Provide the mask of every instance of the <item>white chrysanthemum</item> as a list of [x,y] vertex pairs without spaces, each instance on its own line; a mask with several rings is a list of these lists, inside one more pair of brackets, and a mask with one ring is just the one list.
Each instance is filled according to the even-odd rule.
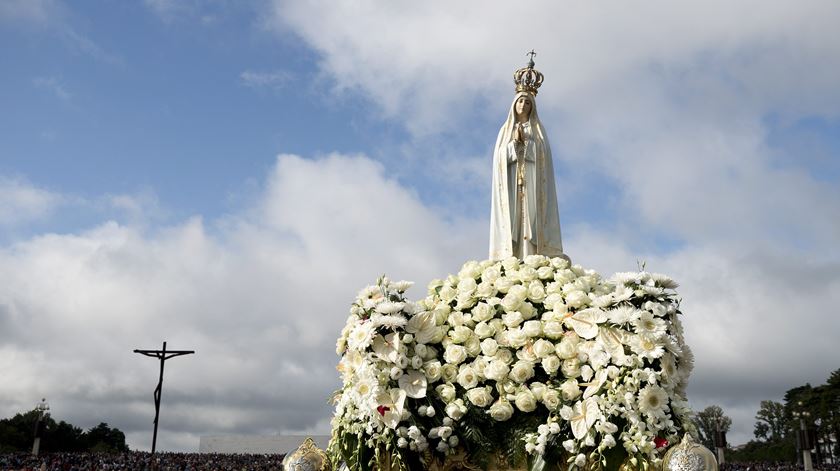
[[374,328],[381,327],[389,329],[396,329],[406,325],[407,321],[403,316],[393,315],[386,315],[375,313],[370,317],[369,321]]
[[640,282],[642,273],[636,272],[620,272],[613,275],[612,280],[619,284],[639,284]]
[[402,280],[389,283],[388,287],[391,289],[401,293],[406,291],[413,286],[414,282],[405,280]]
[[369,322],[365,322],[355,326],[348,337],[348,346],[352,349],[361,351],[368,347],[371,343],[374,337],[375,331],[375,327]]
[[375,308],[376,312],[383,314],[393,314],[401,311],[406,304],[402,302],[384,301],[377,304]]
[[652,273],[650,276],[657,286],[668,289],[675,289],[680,286],[676,281],[665,275],[657,273]]
[[666,391],[661,387],[653,385],[648,385],[642,389],[639,393],[638,407],[641,412],[649,416],[658,418],[664,416],[666,412],[668,397]]
[[617,308],[607,311],[608,319],[612,324],[622,325],[635,320],[641,315],[641,311],[631,306],[619,306]]

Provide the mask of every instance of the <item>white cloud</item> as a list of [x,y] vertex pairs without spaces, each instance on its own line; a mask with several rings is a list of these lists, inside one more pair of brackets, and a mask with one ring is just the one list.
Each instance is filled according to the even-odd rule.
[[63,101],[68,101],[72,96],[58,78],[54,77],[37,77],[33,79],[33,84],[39,88],[48,91],[56,97]]
[[24,180],[0,176],[0,199],[3,203],[0,207],[0,226],[13,226],[43,219],[50,215],[64,200],[61,195],[32,185]]
[[326,398],[338,386],[333,345],[355,292],[384,272],[392,276],[423,281],[456,270],[466,253],[484,254],[475,248],[485,225],[456,218],[448,222],[422,205],[417,197],[386,177],[381,166],[366,158],[333,155],[314,161],[284,154],[267,180],[264,195],[250,210],[209,224],[198,217],[167,227],[143,230],[109,221],[80,233],[41,235],[0,249],[0,375],[14,380],[0,383],[0,415],[5,416],[30,407],[34,397],[47,396],[56,416],[87,427],[103,419],[127,432],[132,447],[147,447],[157,362],[132,353],[133,348],[158,348],[164,339],[172,349],[195,349],[197,354],[168,362],[163,395],[160,447],[195,450],[199,434],[231,432],[256,433],[309,430],[330,416]]

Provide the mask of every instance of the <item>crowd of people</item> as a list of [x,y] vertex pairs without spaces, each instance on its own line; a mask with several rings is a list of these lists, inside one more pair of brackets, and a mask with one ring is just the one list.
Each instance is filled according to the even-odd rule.
[[[803,471],[803,465],[789,462],[728,462],[719,466],[719,471]],[[840,471],[840,465],[836,464],[814,464],[814,471]]]
[[0,471],[90,471],[113,470],[162,471],[238,471],[244,470],[267,471],[282,471],[283,454],[226,454],[204,453],[154,453],[133,451],[119,454],[89,453],[48,453],[35,457],[28,453],[18,453],[0,454]]

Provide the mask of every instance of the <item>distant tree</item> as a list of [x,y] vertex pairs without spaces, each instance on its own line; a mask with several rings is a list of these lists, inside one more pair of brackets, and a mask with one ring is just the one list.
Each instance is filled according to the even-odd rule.
[[785,435],[788,420],[785,405],[781,403],[769,400],[764,400],[760,402],[760,407],[755,417],[757,421],[754,430],[754,434],[757,439],[773,442],[779,442]]
[[83,430],[64,421],[60,421],[53,430],[49,430],[45,439],[45,449],[49,451],[70,451],[68,452],[82,451],[87,448]]
[[88,449],[93,451],[108,452],[123,452],[129,450],[125,442],[125,436],[123,432],[118,429],[109,427],[107,423],[102,423],[92,428],[85,433],[85,440]]
[[[46,417],[44,424],[44,432],[41,443],[41,450],[53,452],[97,450],[97,451],[118,452],[129,451],[123,432],[116,428],[112,428],[105,423],[101,423],[84,433],[81,429],[63,421],[57,423],[50,417]],[[29,451],[32,447],[38,412],[33,410],[7,419],[0,420],[0,452]]]
[[[729,431],[732,423],[732,419],[725,415],[721,407],[716,405],[711,405],[696,414],[694,421],[698,431],[699,437],[704,446],[710,449],[714,449],[716,445],[715,440],[716,433],[718,430],[725,433]],[[725,444],[720,445],[725,447]]]

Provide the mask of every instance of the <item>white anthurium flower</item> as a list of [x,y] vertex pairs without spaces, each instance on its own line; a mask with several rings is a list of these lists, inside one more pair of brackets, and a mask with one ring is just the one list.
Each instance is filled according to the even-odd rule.
[[432,343],[431,341],[438,336],[438,331],[435,316],[433,312],[426,311],[412,316],[408,321],[405,327],[406,332],[413,334],[417,343],[422,344]]
[[426,397],[427,383],[426,373],[413,369],[408,371],[400,377],[398,382],[400,389],[404,391],[407,396],[416,399]]
[[570,423],[574,437],[579,440],[586,436],[589,430],[601,416],[601,413],[596,402],[595,398],[591,397],[582,401],[578,401],[572,408],[572,415],[570,419]]
[[588,339],[592,339],[597,336],[599,329],[598,324],[606,321],[606,314],[603,310],[595,308],[584,309],[584,310],[572,313],[567,313],[564,317],[564,324],[573,329],[581,338]]
[[385,336],[378,336],[373,340],[372,347],[375,355],[380,359],[394,363],[398,362],[400,339],[399,334],[395,333],[392,333]]
[[624,345],[622,341],[622,335],[619,329],[611,327],[601,326],[597,335],[596,340],[601,347],[613,358],[618,359],[624,357]]
[[606,368],[598,370],[595,374],[594,377],[590,382],[581,384],[587,386],[583,394],[583,398],[586,399],[597,393],[604,384],[608,377],[608,372]]
[[378,394],[376,398],[376,404],[373,415],[379,418],[385,426],[391,429],[396,429],[400,421],[403,414],[405,400],[407,395],[403,389],[393,388],[388,391]]

